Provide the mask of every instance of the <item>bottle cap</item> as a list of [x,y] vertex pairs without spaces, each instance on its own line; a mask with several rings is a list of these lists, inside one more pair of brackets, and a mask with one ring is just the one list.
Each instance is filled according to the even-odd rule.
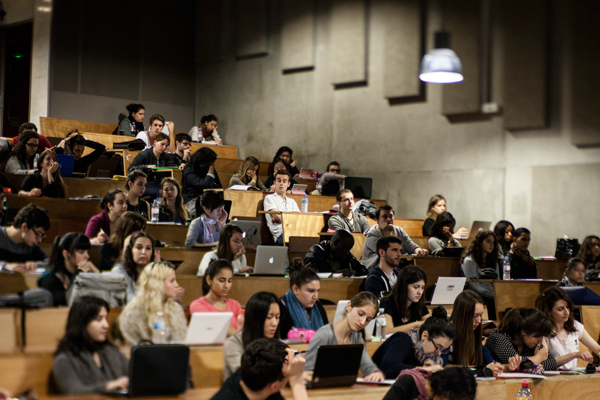
[[524,379],[522,383],[522,387],[528,387],[528,383],[527,379]]
[[379,308],[379,313],[384,313],[384,308]]

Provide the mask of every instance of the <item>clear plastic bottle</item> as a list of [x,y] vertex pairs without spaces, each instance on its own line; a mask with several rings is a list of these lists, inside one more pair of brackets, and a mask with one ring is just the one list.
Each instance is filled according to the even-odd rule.
[[36,169],[37,169],[38,165],[38,161],[40,154],[38,153],[37,152],[34,159],[33,168]]
[[503,260],[503,280],[511,280],[511,267],[509,257],[510,256],[506,255]]
[[384,309],[380,307],[378,315],[376,319],[376,329],[375,336],[381,340],[381,341],[385,340],[386,336],[386,327],[387,321],[384,313]]
[[155,199],[152,205],[151,214],[151,222],[154,223],[158,223],[159,221],[159,204],[158,199]]
[[301,212],[304,213],[308,213],[308,206],[309,202],[307,194],[305,194],[302,200],[301,205]]
[[519,400],[533,400],[533,397],[531,392],[528,387],[528,383],[527,379],[523,379],[522,387],[517,394],[516,399]]
[[165,320],[163,316],[163,312],[158,311],[154,320],[153,325],[153,336],[152,340],[154,344],[163,344],[167,343],[166,324]]

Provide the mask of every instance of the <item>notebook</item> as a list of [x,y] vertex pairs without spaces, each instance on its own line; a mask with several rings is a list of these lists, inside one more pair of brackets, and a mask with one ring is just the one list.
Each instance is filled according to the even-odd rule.
[[285,276],[285,267],[287,259],[288,247],[284,246],[267,246],[261,245],[257,247],[255,261],[254,271],[253,275],[274,275]]
[[74,165],[74,156],[72,155],[61,154],[57,154],[57,161],[59,164],[61,177],[71,177],[73,173]]
[[[348,300],[340,300],[337,305],[336,310],[334,317],[334,322],[336,322],[342,318],[346,309],[347,304],[351,301]],[[375,327],[375,317],[365,328],[365,334],[366,338],[372,338]]]
[[233,316],[233,312],[199,312],[191,314],[191,319],[189,324],[185,341],[185,345],[220,345],[225,342],[229,325]]
[[453,305],[456,298],[464,289],[466,282],[466,277],[438,277],[431,302],[431,305]]
[[318,349],[312,380],[306,385],[310,388],[337,387],[352,386],[356,381],[364,346],[361,344],[347,345],[322,345]]
[[233,220],[229,223],[232,225],[235,225],[241,228],[243,232],[243,242],[245,246],[257,246],[259,241],[261,228],[261,221],[245,221]]

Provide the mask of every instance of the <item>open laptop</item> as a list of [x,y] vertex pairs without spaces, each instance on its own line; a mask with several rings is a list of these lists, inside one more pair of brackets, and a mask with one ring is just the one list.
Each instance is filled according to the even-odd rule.
[[302,195],[306,194],[307,185],[298,184],[294,184],[291,190],[292,195],[293,194]]
[[464,289],[466,282],[466,277],[438,277],[433,296],[431,301],[431,305],[453,305],[456,298]]
[[102,155],[93,163],[91,165],[88,171],[88,177],[107,178],[111,178],[119,172],[122,173],[123,167],[121,166],[121,171],[118,171],[119,165],[122,164],[122,156],[117,155],[113,152],[107,152]]
[[[469,232],[469,234],[466,238],[471,239],[475,237],[479,231],[484,230],[489,230],[491,226],[491,222],[487,221],[474,221]],[[465,237],[461,238],[465,239]]]
[[370,199],[372,194],[372,178],[356,177],[346,177],[345,181],[345,189],[350,189],[353,194],[355,199]]
[[359,369],[364,346],[361,344],[351,344],[347,345],[323,345],[318,348],[312,380],[306,385],[310,388],[337,387],[350,386],[355,384]]
[[302,179],[313,180],[314,170],[305,168],[301,168],[299,175],[299,178]]
[[57,154],[57,161],[59,164],[61,177],[71,177],[73,173],[74,165],[74,156],[65,154]]
[[225,342],[228,330],[233,314],[232,312],[198,312],[192,314],[190,322],[187,331],[185,342],[186,345],[220,345]]
[[[334,317],[334,322],[336,322],[342,318],[346,309],[347,304],[351,301],[348,300],[340,300],[337,305],[336,310]],[[372,338],[375,327],[375,317],[365,328],[365,334],[366,338]]]
[[285,268],[288,252],[288,247],[284,246],[267,246],[262,245],[257,246],[255,259],[254,272],[250,275],[262,275],[285,276]]
[[243,232],[243,242],[245,246],[251,245],[253,246],[257,246],[259,241],[261,228],[261,221],[248,221],[233,220],[229,223],[232,225],[235,225],[241,228]]

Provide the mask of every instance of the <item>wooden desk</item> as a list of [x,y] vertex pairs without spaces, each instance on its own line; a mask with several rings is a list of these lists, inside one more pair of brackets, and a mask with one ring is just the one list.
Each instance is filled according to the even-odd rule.
[[[414,219],[394,218],[394,226],[398,226],[404,229],[404,230],[414,241],[414,237],[422,237],[422,227],[425,219]],[[420,245],[423,248],[427,248],[427,246],[424,247]]]
[[318,213],[306,213],[284,212],[281,213],[283,229],[284,242],[285,244],[289,243],[290,236],[309,237],[319,237],[320,233],[325,230],[326,231],[325,215]]
[[[239,172],[241,165],[244,160],[234,158],[218,157],[215,163],[215,168],[218,172],[220,176],[222,172],[225,173],[230,173],[234,174]],[[259,176],[268,177],[268,167],[271,162],[265,162],[259,161]]]
[[112,135],[112,132],[117,128],[117,124],[110,124],[73,120],[45,117],[40,117],[40,133],[47,137],[54,137],[65,138],[70,130],[77,129],[81,132],[96,132],[104,134]]
[[[66,186],[67,186],[65,196],[66,198],[75,197],[83,197],[89,195],[94,195],[102,197],[109,191],[115,189],[125,190],[125,181],[116,181],[109,179],[79,178],[63,178]],[[18,191],[26,175],[16,174],[4,174],[7,178]]]
[[[208,147],[212,149],[217,155],[217,161],[219,158],[230,159],[238,159],[238,150],[236,146],[203,144],[201,143],[192,142],[190,148],[193,155],[198,149],[204,147]],[[172,146],[174,146],[175,141],[173,138],[171,141]],[[239,169],[239,163],[238,165],[238,171]]]

